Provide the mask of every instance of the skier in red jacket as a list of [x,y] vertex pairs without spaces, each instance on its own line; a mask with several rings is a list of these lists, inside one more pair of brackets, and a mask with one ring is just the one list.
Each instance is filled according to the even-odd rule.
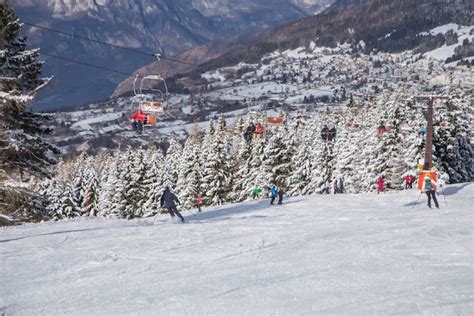
[[377,180],[377,186],[378,184],[377,190],[378,195],[380,192],[384,192],[385,194],[385,183],[384,176],[380,176]]
[[264,128],[262,124],[259,122],[257,122],[254,134],[254,139],[261,139],[262,136],[264,132]]
[[143,111],[139,109],[133,113],[132,118],[132,126],[135,131],[141,133],[143,130],[143,125],[145,124],[146,120],[146,116],[143,112]]
[[197,202],[198,212],[202,212],[201,207],[203,203],[202,197],[199,193],[197,196]]

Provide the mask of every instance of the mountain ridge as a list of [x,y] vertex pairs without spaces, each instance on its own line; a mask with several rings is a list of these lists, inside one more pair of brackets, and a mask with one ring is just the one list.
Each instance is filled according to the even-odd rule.
[[[66,0],[46,0],[39,3],[32,0],[16,0],[14,5],[19,17],[28,22],[122,46],[171,55],[216,39],[229,37],[241,32],[249,32],[276,25],[312,14],[312,5],[329,3],[334,0],[313,0],[309,1],[293,0],[259,0],[255,1],[245,0],[238,3],[228,0],[189,1],[185,0],[140,0],[131,2],[124,0],[84,0],[79,2]],[[55,74],[55,84],[41,92],[35,105],[35,109],[52,109],[66,105],[83,104],[109,97],[118,83],[124,80],[121,76],[83,67],[50,58],[45,58],[44,74],[49,75]],[[25,26],[23,31],[29,38],[30,46],[41,48],[45,53],[54,54],[126,72],[131,72],[153,61],[134,54],[88,42],[77,40]]]
[[[395,1],[387,0],[337,0],[330,8],[315,16],[310,16],[294,22],[289,22],[278,27],[266,30],[256,35],[252,40],[236,38],[226,44],[232,49],[227,49],[217,52],[208,48],[209,44],[199,49],[211,51],[209,55],[202,54],[199,66],[194,68],[188,67],[181,67],[175,68],[176,72],[171,74],[190,72],[187,76],[198,78],[199,74],[216,68],[234,65],[240,62],[246,62],[251,63],[260,60],[264,54],[277,50],[281,50],[309,45],[313,41],[319,46],[333,46],[338,42],[347,42],[354,45],[363,44],[366,50],[376,49],[390,52],[394,52],[418,48],[423,52],[424,47],[439,46],[443,44],[443,40],[435,36],[418,37],[419,33],[440,25],[451,22],[470,25],[474,24],[472,13],[472,4],[466,0],[399,0]],[[131,82],[130,78],[119,84],[114,93],[115,97],[130,90]],[[195,48],[178,56],[179,59],[195,62],[193,53],[199,48]],[[158,66],[151,64],[135,73],[146,74],[148,70],[156,70]],[[178,79],[184,75],[177,75]]]

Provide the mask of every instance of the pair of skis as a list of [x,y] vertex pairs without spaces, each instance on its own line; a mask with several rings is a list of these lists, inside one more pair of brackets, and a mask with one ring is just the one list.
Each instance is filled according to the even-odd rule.
[[[413,204],[412,209],[414,209],[416,205],[418,205],[419,200],[421,197],[423,193],[424,192],[421,192],[418,197],[415,203]],[[445,200],[445,205],[448,206],[448,205],[445,192],[444,188],[444,186],[441,194],[443,195],[444,202]]]

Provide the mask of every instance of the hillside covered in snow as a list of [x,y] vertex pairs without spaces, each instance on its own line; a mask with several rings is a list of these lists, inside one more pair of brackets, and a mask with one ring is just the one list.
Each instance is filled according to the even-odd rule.
[[413,190],[387,194],[327,195],[289,198],[282,206],[270,206],[267,199],[205,209],[199,215],[193,215],[196,210],[183,213],[188,223],[175,225],[166,215],[159,216],[153,226],[153,217],[129,221],[91,218],[0,228],[0,313],[8,315],[57,314],[352,314],[407,314],[470,315],[474,308],[474,280],[473,217],[474,187],[471,183],[447,186],[439,198],[441,209],[428,209],[425,195],[417,201],[418,193]]
[[463,51],[463,42],[473,43],[473,27],[450,23],[431,29],[430,34],[449,39],[458,36],[458,40],[445,47],[436,48],[424,54],[409,50],[402,53],[360,52],[365,43],[361,41],[356,48],[348,44],[342,44],[335,47],[321,47],[312,42],[308,45],[286,50],[277,50],[265,55],[256,63],[240,63],[203,72],[184,75],[171,84],[180,91],[172,91],[164,115],[159,115],[156,126],[146,128],[144,135],[138,137],[131,130],[130,117],[136,108],[136,99],[129,95],[115,98],[74,111],[58,113],[56,119],[57,136],[53,139],[68,152],[87,150],[93,152],[101,147],[112,148],[122,147],[127,144],[142,145],[166,143],[171,135],[183,139],[194,131],[203,131],[211,120],[223,114],[231,125],[240,117],[244,117],[256,111],[264,111],[269,117],[281,113],[287,115],[300,110],[306,118],[327,109],[344,111],[348,103],[363,108],[371,107],[399,94],[399,102],[403,103],[416,96],[429,94],[449,96],[462,99],[464,103],[469,103],[474,87],[471,68],[472,59],[449,54]]

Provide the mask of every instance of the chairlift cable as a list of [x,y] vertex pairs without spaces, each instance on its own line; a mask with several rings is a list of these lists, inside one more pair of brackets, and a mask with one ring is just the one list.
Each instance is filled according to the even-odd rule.
[[64,57],[52,54],[47,53],[40,51],[40,55],[42,55],[70,62],[75,63],[86,66],[115,73],[127,76],[131,76],[134,74],[117,70],[110,68],[84,62]]
[[[75,38],[82,40],[88,41],[104,45],[120,49],[134,53],[143,55],[151,57],[156,57],[157,53],[151,53],[131,48],[117,45],[98,40],[70,33],[65,32],[51,28],[39,25],[25,21],[20,22],[29,26],[37,28],[51,32]],[[194,66],[196,66],[196,64],[176,59],[160,56],[161,59],[170,61],[184,64]]]

